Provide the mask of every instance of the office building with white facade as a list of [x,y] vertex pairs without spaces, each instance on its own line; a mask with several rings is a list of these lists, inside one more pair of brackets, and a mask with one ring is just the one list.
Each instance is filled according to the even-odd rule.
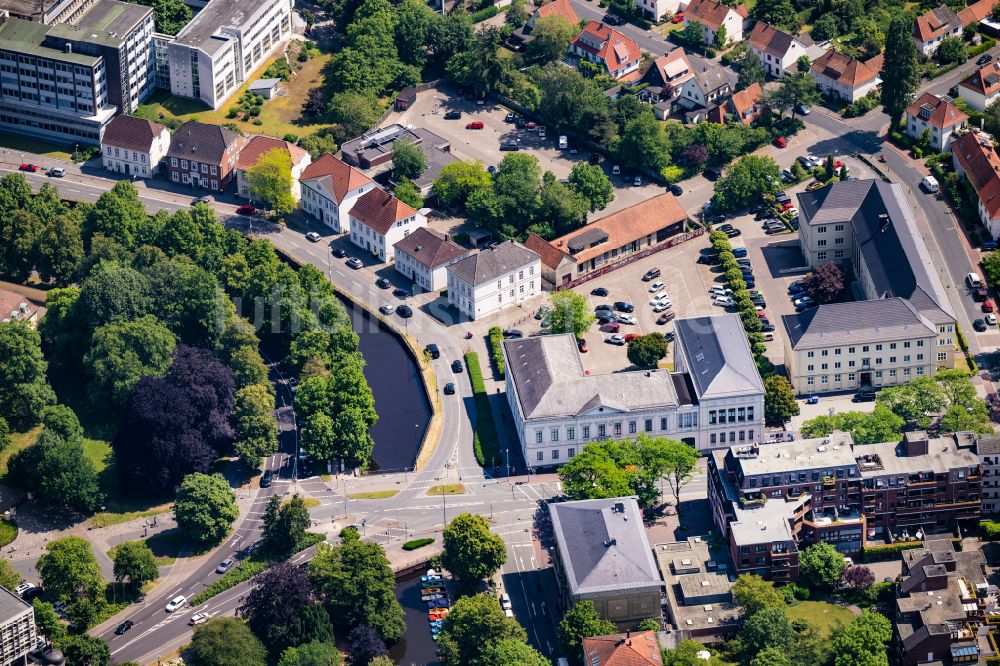
[[518,305],[542,290],[541,262],[538,254],[513,241],[506,241],[482,250],[448,266],[447,271],[448,300],[461,314],[475,320],[504,309]]
[[213,109],[219,108],[234,91],[253,74],[255,70],[289,38],[291,31],[291,3],[287,0],[265,0],[253,3],[242,0],[212,0],[171,40],[165,40],[161,45],[166,52],[166,65],[169,70],[169,86],[172,94],[199,99]]
[[36,647],[38,636],[34,618],[34,611],[32,605],[26,602],[11,590],[0,586],[0,666],[13,666],[27,663],[27,654]]
[[764,388],[738,315],[730,314],[676,320],[675,372],[663,369],[588,375],[572,334],[538,336],[504,341],[506,393],[526,463],[533,467],[551,467],[563,464],[590,442],[612,439],[632,439],[642,434],[681,440],[700,450],[758,441],[764,432]]

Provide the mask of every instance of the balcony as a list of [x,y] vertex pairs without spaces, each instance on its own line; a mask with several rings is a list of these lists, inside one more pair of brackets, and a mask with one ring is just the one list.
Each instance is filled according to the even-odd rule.
[[836,481],[835,477],[828,476],[824,476],[822,480],[824,486],[830,486],[835,485]]

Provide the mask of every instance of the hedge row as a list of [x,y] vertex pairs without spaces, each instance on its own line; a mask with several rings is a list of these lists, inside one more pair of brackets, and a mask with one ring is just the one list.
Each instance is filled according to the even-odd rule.
[[996,45],[996,41],[989,37],[984,37],[981,44],[978,46],[968,50],[967,53],[969,59],[974,58],[991,49]]
[[865,562],[876,561],[887,555],[898,553],[903,551],[921,547],[924,543],[921,541],[907,541],[888,544],[864,547],[862,555]]
[[477,352],[466,352],[465,357],[466,366],[473,390],[476,410],[476,425],[474,435],[474,453],[480,466],[494,465],[500,462],[500,455],[499,438],[486,391]]
[[501,327],[491,327],[488,332],[488,336],[491,352],[491,356],[496,372],[500,378],[505,377],[505,364],[502,350],[503,334]]
[[491,6],[473,13],[470,18],[473,24],[481,22],[493,17],[499,13],[499,9],[494,5]]
[[428,545],[434,542],[434,538],[422,538],[416,539],[406,542],[402,545],[403,550],[410,551],[415,550]]

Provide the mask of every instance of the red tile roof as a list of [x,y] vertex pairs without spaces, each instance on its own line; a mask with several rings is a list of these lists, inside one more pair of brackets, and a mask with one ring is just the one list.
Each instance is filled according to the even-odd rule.
[[5,322],[13,320],[27,321],[33,319],[39,308],[27,298],[15,292],[7,290],[0,290],[0,322]]
[[993,62],[975,71],[971,76],[960,83],[960,86],[979,93],[987,97],[997,92],[1000,88],[1000,63]]
[[758,21],[755,25],[747,41],[752,47],[781,59],[797,40],[792,35],[766,23]]
[[[810,70],[816,75],[822,75],[839,83],[854,87],[872,80],[878,76],[881,64],[881,56],[876,56],[878,63],[874,59],[864,62],[837,52],[831,49],[813,63]],[[879,69],[872,68],[873,64],[879,64]]]
[[583,644],[584,662],[589,666],[662,666],[660,651],[655,632],[650,631],[583,638]]
[[[968,116],[951,103],[928,92],[925,92],[905,110],[907,114],[916,117],[920,117],[930,125],[942,129],[957,126],[968,120]],[[921,110],[925,110],[926,115],[921,115]]]
[[653,68],[658,74],[664,85],[669,85],[676,88],[695,76],[694,72],[683,48],[676,48],[671,52],[656,59],[653,64]]
[[534,20],[536,21],[541,18],[554,15],[561,16],[575,26],[579,23],[579,18],[572,5],[570,0],[553,0],[552,2],[543,5],[536,10]]
[[165,128],[163,125],[144,119],[126,115],[118,115],[106,127],[100,143],[148,154],[151,150],[153,140],[160,135]]
[[697,21],[702,25],[716,31],[723,23],[731,10],[736,12],[741,18],[746,18],[747,14],[746,8],[741,5],[734,9],[713,0],[692,0],[684,11],[685,19],[690,22]]
[[374,182],[363,173],[329,153],[326,153],[306,167],[301,176],[300,181],[318,179],[327,191],[331,193],[338,204],[342,203],[348,192]]
[[351,209],[349,215],[371,228],[380,235],[385,235],[396,222],[415,215],[418,211],[381,189],[376,188],[367,192],[359,198]]
[[[590,21],[573,41],[574,46],[594,55],[599,59],[604,62],[609,72],[621,69],[624,65],[638,61],[641,57],[641,52],[636,42],[614,29],[596,21]],[[599,49],[593,46],[587,41],[600,43]]]
[[759,118],[763,110],[763,106],[746,116],[747,112],[753,111],[754,107],[764,101],[764,93],[762,88],[759,83],[755,83],[747,88],[732,95],[730,103],[735,113],[743,124],[748,125],[758,118]]
[[236,169],[247,169],[255,165],[263,155],[273,150],[285,150],[289,155],[293,165],[297,164],[309,154],[305,150],[284,140],[262,135],[253,135],[239,153],[236,164]]
[[962,23],[963,27],[975,22],[979,22],[990,16],[993,8],[996,4],[995,0],[980,0],[980,1],[966,7],[958,12],[958,16]]
[[951,149],[956,160],[972,186],[976,191],[983,206],[992,219],[1000,215],[1000,160],[992,143],[986,134],[973,131],[965,134],[951,144]]
[[914,36],[922,42],[928,42],[956,28],[961,26],[961,20],[957,14],[946,5],[943,4],[917,17],[915,21]]
[[531,231],[524,244],[525,247],[539,255],[542,264],[550,268],[555,269],[566,258],[571,257],[568,253],[561,250]]

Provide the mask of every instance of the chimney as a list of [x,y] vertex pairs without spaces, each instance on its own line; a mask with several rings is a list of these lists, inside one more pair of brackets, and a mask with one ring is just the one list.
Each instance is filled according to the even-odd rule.
[[903,450],[907,456],[911,456],[924,455],[928,453],[928,447],[929,443],[926,431],[918,430],[904,433],[903,446]]

